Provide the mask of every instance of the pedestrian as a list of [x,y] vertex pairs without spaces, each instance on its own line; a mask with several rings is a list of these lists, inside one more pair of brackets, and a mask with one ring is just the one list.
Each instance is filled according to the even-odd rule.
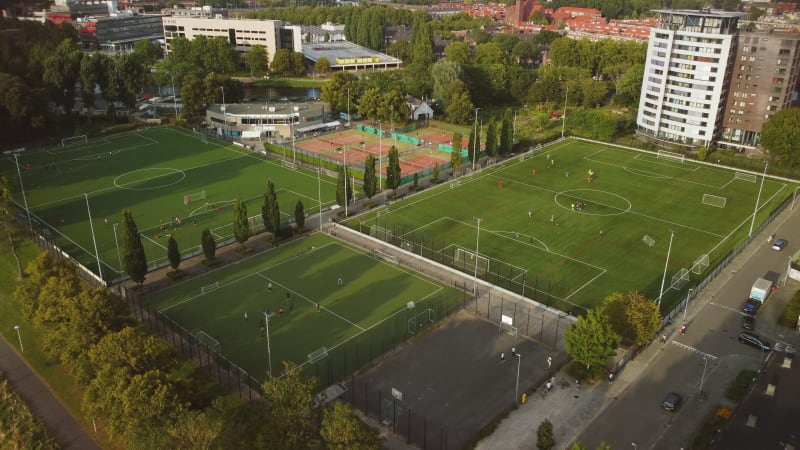
[[604,229],[602,229],[599,231],[599,235],[601,239],[603,238],[605,233]]
[[290,292],[287,291],[286,294],[286,302],[289,302],[291,296]]
[[580,390],[581,388],[581,384],[580,380],[576,379],[576,390]]
[[552,384],[549,380],[546,384],[546,389],[545,393],[550,392],[550,391],[552,388]]
[[505,353],[503,352],[501,352],[500,358],[500,362],[501,364],[505,364],[506,362]]
[[569,177],[569,171],[565,171],[565,177]]
[[516,348],[514,347],[512,347],[511,352],[512,355],[516,355]]
[[552,357],[550,356],[548,356],[547,361],[547,369],[550,370],[552,363]]
[[279,309],[279,317],[282,317],[282,315],[284,312],[284,308],[282,307],[280,308]]
[[666,344],[667,338],[666,334],[662,334],[661,338],[661,342]]
[[320,304],[318,303],[316,303],[316,311],[319,312],[320,310]]
[[337,281],[338,286],[341,287],[343,285],[343,281],[342,277],[339,277]]
[[774,233],[773,235],[769,235],[767,239],[767,243],[769,244],[773,241],[774,237]]
[[683,335],[685,334],[686,329],[686,325],[682,325],[679,329],[680,334]]
[[610,384],[612,384],[614,380],[615,376],[616,375],[612,372],[610,372],[608,376],[609,385]]
[[271,292],[272,292],[272,282],[269,282],[268,285],[268,291]]
[[246,312],[244,312],[244,318],[246,322],[248,319],[248,313]]
[[107,225],[109,224],[109,221],[107,217],[105,218],[104,219],[104,224]]
[[529,219],[533,218],[532,217],[532,211],[530,210],[529,209],[528,214]]
[[294,303],[291,303],[290,306],[289,312],[290,310],[290,312],[293,311],[294,307]]
[[265,334],[265,328],[262,324],[260,327],[260,336],[262,336],[262,338]]
[[536,173],[536,169],[532,169],[532,175],[534,175],[535,177]]
[[519,232],[515,232],[515,237],[518,238],[519,238]]

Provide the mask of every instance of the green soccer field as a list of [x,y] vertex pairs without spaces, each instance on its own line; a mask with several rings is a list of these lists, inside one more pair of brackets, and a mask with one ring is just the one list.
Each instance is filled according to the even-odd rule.
[[[165,262],[168,234],[175,236],[182,254],[199,253],[201,232],[206,228],[210,229],[219,243],[232,239],[233,201],[238,195],[245,199],[252,230],[262,231],[261,208],[267,181],[272,180],[275,185],[284,222],[293,221],[296,202],[301,199],[307,213],[314,213],[320,209],[319,188],[324,208],[335,203],[335,180],[325,177],[318,179],[317,172],[287,169],[279,162],[243,148],[200,136],[177,127],[161,127],[91,140],[68,147],[20,154],[18,159],[27,202],[36,225],[52,237],[59,246],[97,274],[97,266],[89,218],[90,211],[104,278],[113,280],[120,271],[114,228],[124,208],[132,211],[140,232],[150,266]],[[13,158],[5,157],[0,162],[0,174],[14,180],[18,178]],[[17,192],[17,201],[23,205],[21,193]],[[173,218],[181,220],[179,226]]]
[[[659,296],[668,250],[670,254],[662,305],[664,310],[678,303],[687,291],[748,236],[762,177],[687,161],[660,158],[653,154],[573,140],[568,140],[487,169],[345,222],[348,226],[452,266],[533,299],[576,313],[597,305],[611,292],[636,290],[655,300]],[[794,194],[796,185],[766,178],[760,198],[755,230],[782,201]],[[594,172],[594,180],[588,181],[589,171]],[[670,249],[671,230],[674,234]]]
[[[264,312],[269,311],[269,344],[273,376],[279,374],[284,360],[302,364],[307,363],[309,355],[325,346],[336,372],[353,370],[409,336],[409,324],[426,325],[463,300],[463,293],[429,280],[363,251],[344,244],[322,233],[316,233],[311,236],[234,265],[185,282],[145,300],[193,334],[203,331],[221,343],[222,353],[262,382],[269,369],[266,329],[262,331]],[[415,302],[414,310],[407,307],[409,302]]]

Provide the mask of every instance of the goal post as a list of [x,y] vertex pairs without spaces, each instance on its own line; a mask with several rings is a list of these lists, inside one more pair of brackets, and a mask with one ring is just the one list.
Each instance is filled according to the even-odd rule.
[[183,201],[184,205],[189,205],[192,201],[196,201],[205,200],[206,198],[206,194],[204,190],[202,191],[187,195],[185,195]]
[[689,270],[685,268],[682,268],[676,272],[673,276],[671,282],[670,288],[680,289],[688,283],[689,279]]
[[691,272],[699,275],[709,267],[709,254],[703,254],[696,260],[694,262],[691,269]]
[[667,159],[677,161],[682,163],[685,162],[685,155],[679,153],[662,150],[658,150],[657,155],[657,159]]
[[206,345],[210,349],[218,353],[222,352],[221,351],[221,343],[216,339],[209,334],[202,330],[200,330],[195,333],[195,337],[198,343]]
[[646,234],[645,234],[642,239],[643,242],[647,245],[651,247],[653,247],[654,246],[656,242],[655,239],[650,236]]
[[61,139],[61,147],[64,148],[73,145],[84,144],[88,143],[88,139],[87,135],[80,135]]
[[373,256],[377,259],[381,259],[391,264],[396,266],[398,264],[398,260],[396,256],[390,254],[383,251],[379,249],[375,248],[373,251]]
[[281,163],[284,168],[287,168],[293,170],[297,170],[297,165],[294,163],[286,160],[282,160]]
[[328,349],[324,346],[308,354],[308,363],[314,363],[318,361],[327,357],[328,355]]
[[473,252],[457,246],[454,257],[454,264],[465,270],[474,270],[483,275],[489,272],[490,262],[488,257],[477,255]]
[[726,202],[727,198],[715,195],[709,194],[704,194],[702,198],[702,204],[716,207],[723,208],[726,206]]
[[758,180],[757,179],[755,174],[740,172],[735,172],[734,179],[744,180],[745,181],[754,183]]
[[428,308],[416,314],[407,320],[407,324],[408,332],[413,335],[435,322],[435,310]]
[[214,283],[204,286],[201,287],[201,294],[205,294],[215,290],[219,288],[220,287],[220,283],[218,282],[214,282]]

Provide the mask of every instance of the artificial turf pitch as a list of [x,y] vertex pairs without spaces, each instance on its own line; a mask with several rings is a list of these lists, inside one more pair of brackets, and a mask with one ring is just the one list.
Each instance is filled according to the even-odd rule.
[[[284,223],[293,220],[296,202],[301,199],[307,214],[320,210],[319,189],[323,206],[335,204],[335,181],[325,176],[318,180],[317,172],[288,169],[276,161],[244,148],[231,145],[175,127],[161,127],[90,140],[86,143],[36,152],[25,152],[18,156],[21,178],[35,227],[46,231],[42,234],[52,237],[60,247],[94,272],[98,273],[89,218],[90,211],[105,280],[114,278],[121,272],[113,224],[120,221],[123,208],[131,211],[141,234],[149,265],[166,263],[167,236],[173,234],[183,254],[199,253],[202,229],[209,228],[219,244],[232,238],[233,202],[238,195],[245,199],[252,229],[262,229],[261,208],[268,179],[275,184]],[[18,179],[14,158],[6,156],[0,162],[0,174],[12,180]],[[183,197],[205,191],[206,199],[195,198],[186,204]],[[21,206],[25,203],[20,190],[16,190],[15,199]],[[117,228],[117,241],[121,236],[121,230]],[[173,218],[181,219],[177,226]]]
[[[708,275],[710,269],[747,238],[762,179],[756,174],[737,176],[733,170],[695,162],[661,158],[655,154],[576,140],[566,140],[486,169],[344,222],[344,224],[435,260],[453,265],[494,283],[566,311],[577,313],[600,304],[612,292],[640,291],[653,300],[660,296],[662,279],[669,255],[662,306],[665,311],[684,299],[686,290]],[[786,181],[765,179],[755,222],[756,229],[779,204],[792,195],[796,187]],[[672,285],[673,276],[683,267],[689,271],[689,280]],[[694,264],[707,254],[710,265]],[[656,242],[651,246],[644,242],[646,235]],[[583,203],[580,211],[572,207]],[[589,170],[595,175],[590,182]]]
[[[234,265],[202,275],[144,300],[192,333],[205,332],[220,342],[222,354],[246,370],[252,376],[263,382],[268,372],[270,359],[274,377],[281,373],[283,360],[306,365],[309,354],[325,346],[337,372],[351,371],[410,336],[409,320],[423,311],[428,322],[428,309],[445,312],[463,301],[463,293],[376,258],[369,253],[342,243],[321,232]],[[262,331],[264,312],[270,312],[269,328]],[[219,282],[219,287],[203,294],[202,288]],[[409,302],[415,302],[410,310]]]

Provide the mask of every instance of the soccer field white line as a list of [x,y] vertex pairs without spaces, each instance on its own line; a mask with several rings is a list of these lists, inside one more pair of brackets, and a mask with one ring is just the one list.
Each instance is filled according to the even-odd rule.
[[162,245],[158,242],[154,240],[145,234],[143,233],[139,233],[140,235],[141,236],[158,246],[162,248],[162,249],[166,251],[167,249],[168,248]]
[[[202,293],[191,296],[185,299],[169,305],[159,310],[159,312],[167,311],[168,310],[194,300],[198,298],[220,290],[220,289],[247,279],[253,276],[257,276],[257,272],[251,272],[253,273],[246,274],[236,279],[229,281],[225,283],[220,283],[218,288],[214,290],[207,293]],[[203,277],[199,278],[203,280]]]
[[320,304],[320,309],[325,309],[328,313],[357,328],[362,331],[365,331],[366,329],[335,312],[328,308],[323,307],[319,302],[316,302],[289,288],[286,286],[260,273],[257,273],[258,276],[273,283],[277,286],[281,287],[287,291],[293,293],[295,297],[305,300],[308,304],[315,305]]

